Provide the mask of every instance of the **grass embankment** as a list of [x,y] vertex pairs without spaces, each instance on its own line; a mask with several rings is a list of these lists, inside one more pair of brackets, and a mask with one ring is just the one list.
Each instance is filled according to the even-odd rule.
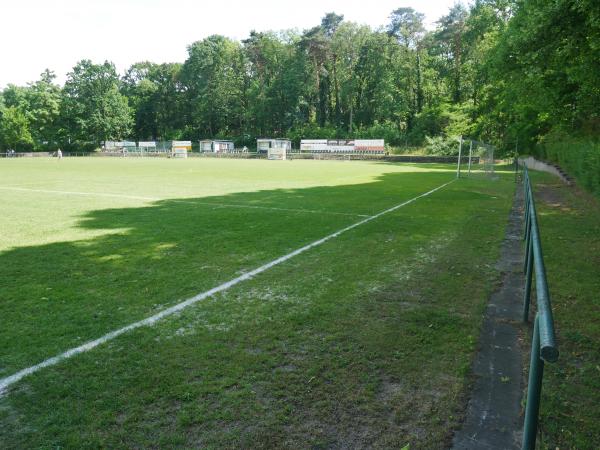
[[552,136],[540,147],[538,152],[542,158],[556,163],[571,176],[576,180],[579,185],[600,198],[600,142],[585,139],[567,138],[559,136]]
[[[493,267],[504,231],[514,185],[511,176],[498,180],[463,180],[343,235],[154,326],[138,329],[95,349],[25,378],[0,398],[0,448],[201,447],[205,448],[396,447],[409,443],[415,448],[443,448],[463,413],[470,366],[484,307],[496,275]],[[453,178],[452,167],[435,165],[425,169],[407,165],[305,161],[282,162],[212,160],[188,161],[63,160],[60,167],[29,161],[0,166],[5,185],[20,185],[37,191],[6,191],[2,221],[11,223],[15,232],[4,238],[0,255],[0,377],[154,313],[352,223],[429,190]],[[43,190],[131,194],[129,198],[51,193]]]
[[600,442],[600,330],[600,215],[600,204],[594,197],[580,190],[566,187],[557,178],[532,171],[547,273],[555,320],[558,332],[560,357],[556,364],[546,364],[541,412],[542,447],[549,449],[597,449]]

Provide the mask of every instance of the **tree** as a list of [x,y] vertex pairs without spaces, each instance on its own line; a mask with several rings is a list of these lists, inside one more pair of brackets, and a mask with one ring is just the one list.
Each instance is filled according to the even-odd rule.
[[56,77],[54,73],[47,69],[40,75],[40,79],[34,83],[30,83],[25,95],[27,102],[27,110],[26,114],[31,125],[31,129],[34,141],[38,146],[55,141],[57,137],[58,127],[58,122],[62,97],[60,87],[54,81]]
[[348,22],[344,22],[336,29],[331,41],[331,52],[337,56],[334,62],[336,77],[336,81],[339,86],[339,93],[336,97],[336,106],[339,101],[339,117],[336,124],[338,128],[352,133],[354,129],[354,118],[358,97],[358,88],[359,82],[356,69],[361,51],[367,40],[372,32],[369,27]]
[[407,125],[410,129],[414,115],[422,111],[424,100],[422,68],[422,42],[425,30],[423,23],[424,18],[424,14],[416,12],[413,8],[398,8],[392,12],[388,29],[388,33],[395,38],[403,48],[403,54],[401,59],[398,64],[401,68],[402,78],[406,80],[405,86],[397,86],[404,91],[404,97],[408,104]]
[[116,139],[122,139],[128,136],[131,131],[132,121],[132,111],[128,104],[127,98],[120,93],[120,80],[112,63],[94,64],[89,60],[81,60],[67,76],[67,80],[63,89],[64,97],[62,112],[65,128],[66,137],[73,138],[86,142],[93,141],[98,144],[102,141]]
[[200,41],[196,42],[188,47],[188,56],[182,68],[182,79],[187,91],[187,99],[189,103],[190,125],[196,137],[207,136],[215,136],[221,133],[239,132],[243,127],[244,119],[242,98],[246,66],[240,44],[222,36],[214,35]]
[[272,33],[258,33],[253,31],[248,39],[243,41],[243,49],[248,66],[248,70],[244,79],[243,99],[247,125],[251,127],[258,133],[263,135],[267,134],[282,135],[289,129],[299,122],[304,122],[308,116],[307,111],[302,107],[305,91],[304,79],[305,68],[303,59],[297,54],[295,44],[299,37],[294,33],[278,34]]
[[129,100],[130,104],[135,112],[134,129],[133,133],[138,140],[150,139],[170,139],[180,137],[183,133],[186,118],[185,113],[185,103],[184,90],[180,79],[182,65],[177,63],[156,64],[149,62],[134,63],[124,75],[122,91]]
[[34,143],[30,132],[28,120],[24,113],[14,106],[0,108],[0,141],[5,149],[17,149],[21,145],[29,146]]
[[450,67],[452,91],[452,100],[457,103],[463,99],[462,84],[462,75],[463,53],[464,47],[463,36],[465,32],[465,25],[469,13],[462,4],[456,3],[450,10],[448,14],[444,16],[438,21],[439,27],[436,32],[435,37],[441,51]]

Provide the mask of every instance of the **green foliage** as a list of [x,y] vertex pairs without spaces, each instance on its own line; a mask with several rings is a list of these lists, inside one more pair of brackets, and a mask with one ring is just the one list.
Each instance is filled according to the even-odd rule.
[[488,63],[483,66],[483,75],[489,79],[479,113],[483,116],[482,125],[491,129],[496,139],[504,142],[518,140],[522,147],[531,149],[539,139],[551,130],[576,131],[584,129],[597,136],[600,131],[599,123],[600,109],[597,99],[600,94],[600,12],[593,0],[559,0],[551,2],[539,0],[516,3],[513,8],[512,17],[495,37],[496,42],[488,51]]
[[443,141],[443,136],[471,136],[474,131],[474,125],[471,119],[471,106],[467,104],[463,104],[455,105],[447,103],[441,103],[431,107],[425,108],[422,112],[415,117],[414,126],[408,137],[408,141],[414,144],[421,144],[426,138],[426,136],[441,136]]
[[583,138],[572,138],[559,134],[555,133],[546,137],[537,149],[537,154],[543,158],[558,164],[570,175],[576,179],[577,183],[598,196],[600,196],[600,141]]
[[30,130],[30,125],[26,115],[13,105],[9,107],[4,107],[0,109],[0,145],[5,150],[9,149],[18,150],[29,149],[33,141]]
[[214,35],[200,41],[196,42],[188,47],[188,58],[182,68],[182,80],[187,89],[187,95],[189,110],[189,125],[196,139],[202,136],[214,136],[220,133],[239,129],[243,121],[243,98],[245,67],[240,44],[222,36]]
[[119,92],[120,80],[113,64],[106,62],[102,64],[94,64],[88,60],[81,60],[68,75],[64,88],[64,107],[61,112],[63,121],[66,126],[62,131],[64,137],[70,140],[92,141],[98,143],[105,140],[120,139],[127,137],[131,130],[132,121],[132,111],[128,104],[128,99]]
[[449,156],[458,155],[459,149],[459,144],[460,140],[456,137],[450,137],[440,136],[430,137],[426,137],[425,153],[430,155],[445,156]]
[[140,140],[167,140],[180,138],[186,123],[185,121],[187,112],[183,86],[181,80],[181,64],[175,63],[156,64],[149,62],[135,63],[129,68],[123,80],[122,92],[129,100],[130,105],[135,112],[134,127],[133,126],[134,137]]
[[476,0],[469,8],[456,4],[438,22],[434,31],[425,31],[422,13],[406,7],[392,11],[388,23],[376,29],[346,21],[343,16],[330,12],[315,26],[303,31],[253,32],[241,43],[216,34],[191,44],[184,64],[133,63],[121,80],[110,62],[96,65],[85,59],[76,65],[62,91],[54,82],[54,75],[48,71],[26,87],[8,85],[0,95],[6,107],[15,107],[27,116],[34,148],[73,143],[97,142],[109,138],[162,139],[223,137],[253,148],[255,136],[291,137],[296,142],[302,137],[383,137],[392,145],[422,146],[426,136],[464,135],[494,144],[501,154],[515,150],[529,151],[550,131],[600,136],[600,13],[593,0],[560,0],[554,1]]

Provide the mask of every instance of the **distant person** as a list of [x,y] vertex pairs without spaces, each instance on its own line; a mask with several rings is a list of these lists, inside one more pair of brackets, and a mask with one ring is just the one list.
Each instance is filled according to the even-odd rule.
[[245,145],[242,150],[245,154],[246,153],[248,152],[248,149]]
[[62,152],[60,148],[57,151],[57,156],[59,160],[62,159],[63,155],[62,156]]

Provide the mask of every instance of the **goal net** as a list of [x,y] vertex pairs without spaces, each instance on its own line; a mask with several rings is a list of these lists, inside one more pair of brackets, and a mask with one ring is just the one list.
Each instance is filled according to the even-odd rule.
[[466,172],[467,176],[477,175],[481,175],[492,178],[495,176],[495,146],[475,140],[464,140],[462,146],[463,144],[462,154],[466,157],[468,157],[467,167],[463,169]]

